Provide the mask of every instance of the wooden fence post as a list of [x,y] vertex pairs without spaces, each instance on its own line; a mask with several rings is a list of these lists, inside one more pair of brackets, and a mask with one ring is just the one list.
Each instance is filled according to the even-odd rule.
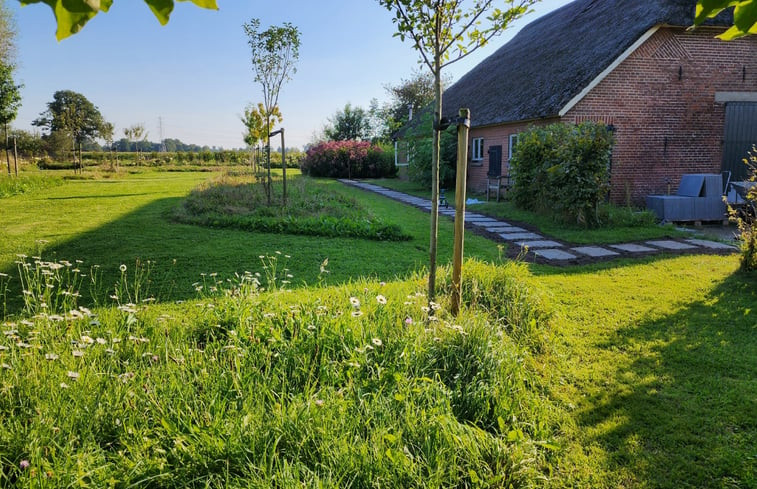
[[467,171],[468,137],[470,125],[470,109],[459,109],[459,121],[457,126],[458,142],[456,178],[454,234],[453,264],[452,279],[453,289],[451,311],[454,316],[458,315],[461,302],[461,285],[464,235]]

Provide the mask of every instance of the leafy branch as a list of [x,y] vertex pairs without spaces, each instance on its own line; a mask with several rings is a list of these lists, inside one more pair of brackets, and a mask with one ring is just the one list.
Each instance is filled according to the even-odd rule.
[[[59,41],[79,32],[87,22],[100,12],[108,12],[114,0],[18,0],[23,5],[38,3],[44,3],[52,9],[56,18],[57,26],[56,36]],[[188,1],[200,7],[217,10],[218,8],[216,0],[144,0],[158,20],[163,26],[167,23],[174,8],[175,1]]]

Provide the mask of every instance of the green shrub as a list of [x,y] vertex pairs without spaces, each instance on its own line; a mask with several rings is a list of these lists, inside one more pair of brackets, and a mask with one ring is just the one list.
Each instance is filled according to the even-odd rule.
[[613,142],[612,134],[605,125],[587,122],[579,125],[561,123],[532,128],[520,135],[510,164],[513,177],[512,197],[516,205],[524,209],[553,214],[556,218],[560,218],[590,227],[596,226],[601,222],[600,204],[605,198],[609,189],[609,173],[611,150]]
[[18,177],[12,177],[0,176],[0,198],[7,197],[14,195],[25,193],[50,187],[61,185],[63,182],[61,178],[39,175],[22,175]]
[[[426,188],[431,188],[432,180],[432,147],[433,143],[432,132],[432,121],[430,115],[425,115],[419,124],[408,131],[408,151],[410,163],[408,167],[408,175],[410,180],[419,184]],[[449,188],[454,185],[456,174],[457,146],[457,138],[455,126],[452,126],[441,134],[439,179],[441,188]]]
[[747,190],[745,205],[739,208],[729,207],[729,214],[731,221],[736,223],[741,234],[741,266],[742,270],[749,271],[757,270],[757,149],[753,149],[748,159],[744,161],[749,167],[750,174],[749,181],[755,184]]

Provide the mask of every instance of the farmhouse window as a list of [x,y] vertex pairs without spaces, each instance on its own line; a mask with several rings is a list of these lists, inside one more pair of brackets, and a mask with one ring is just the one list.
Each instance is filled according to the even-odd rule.
[[484,140],[483,138],[474,138],[472,141],[472,161],[479,161],[483,160],[483,156]]
[[515,134],[511,134],[509,135],[508,156],[508,161],[512,159],[515,146],[517,145],[518,139],[518,135],[517,133]]

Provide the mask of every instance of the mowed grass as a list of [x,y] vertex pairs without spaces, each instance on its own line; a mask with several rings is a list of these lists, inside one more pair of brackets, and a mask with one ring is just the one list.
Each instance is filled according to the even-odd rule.
[[544,375],[560,405],[571,413],[572,423],[563,426],[565,449],[551,487],[757,488],[757,276],[738,273],[738,256],[689,256],[636,262],[620,262],[586,268],[559,270],[534,266],[531,282],[547,289],[558,314],[555,322],[560,353],[544,366]]
[[[588,229],[576,224],[561,222],[546,215],[517,208],[512,202],[505,200],[498,202],[494,200],[486,202],[483,194],[468,194],[468,198],[474,197],[485,202],[466,207],[467,212],[475,212],[531,226],[550,237],[576,244],[606,244],[647,240],[668,237],[684,237],[687,233],[677,230],[671,225],[660,226],[655,223],[654,218],[647,213],[639,213],[629,209],[613,206],[605,206],[606,224],[597,229]],[[372,183],[422,197],[430,198],[430,190],[423,188],[416,183],[397,179],[376,179]],[[444,190],[450,205],[454,205],[455,188]]]
[[[190,191],[213,175],[206,173],[163,173],[147,171],[139,174],[122,174],[108,179],[68,181],[61,186],[3,199],[0,217],[0,272],[16,275],[16,254],[38,255],[41,249],[44,259],[84,260],[80,267],[87,271],[91,265],[99,265],[103,273],[102,285],[109,289],[120,277],[119,266],[125,264],[131,274],[137,259],[144,263],[152,260],[151,293],[161,300],[187,299],[195,295],[193,284],[201,279],[201,274],[219,273],[229,275],[259,268],[261,256],[279,251],[293,258],[281,266],[289,268],[294,286],[317,283],[324,259],[329,261],[326,283],[338,283],[360,277],[372,277],[384,280],[405,276],[423,268],[428,259],[429,215],[402,204],[331,181],[322,182],[332,191],[357,199],[382,221],[399,224],[403,232],[411,235],[411,240],[402,242],[380,242],[349,238],[329,238],[215,229],[172,222],[170,215]],[[496,261],[500,255],[495,243],[480,237],[469,235],[466,242],[466,255]],[[440,264],[450,260],[453,242],[452,220],[441,219],[439,245]],[[20,294],[17,281],[11,284],[10,302]]]

